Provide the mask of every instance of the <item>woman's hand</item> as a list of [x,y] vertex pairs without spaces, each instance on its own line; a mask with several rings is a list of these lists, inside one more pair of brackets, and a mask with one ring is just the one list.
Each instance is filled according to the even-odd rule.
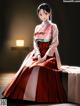
[[40,59],[41,57],[39,53],[38,55],[36,55],[32,57],[33,61],[36,61]]
[[41,58],[40,54],[38,57],[38,61],[35,61],[30,67],[30,68],[39,64],[40,63],[44,62],[46,60],[47,56],[46,54],[45,56]]
[[40,53],[38,56],[38,60],[42,59],[41,58]]
[[44,62],[46,60],[47,56],[48,55],[44,55],[44,57],[40,58],[39,59],[37,62],[37,64],[40,63]]

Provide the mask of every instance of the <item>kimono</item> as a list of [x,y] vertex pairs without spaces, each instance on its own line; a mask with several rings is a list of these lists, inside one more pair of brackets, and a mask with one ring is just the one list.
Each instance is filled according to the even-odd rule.
[[[62,84],[60,75],[59,73],[61,64],[60,59],[58,52],[57,47],[59,43],[58,38],[58,30],[57,25],[49,21],[46,21],[36,26],[34,33],[33,40],[33,49],[26,57],[23,62],[21,66],[15,75],[13,80],[9,83],[2,93],[3,96],[12,99],[28,100],[31,101],[53,103],[66,102],[66,96],[65,91]],[[42,62],[37,64],[36,63],[38,61],[38,55],[40,55],[42,59],[45,55],[47,56],[45,61]],[[34,63],[36,64],[34,65],[33,65]],[[34,58],[35,57],[37,58]]]

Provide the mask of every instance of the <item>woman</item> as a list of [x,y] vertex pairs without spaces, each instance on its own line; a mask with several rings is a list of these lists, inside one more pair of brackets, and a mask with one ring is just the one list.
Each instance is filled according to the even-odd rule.
[[38,16],[42,22],[42,23],[36,26],[34,33],[33,41],[33,45],[34,49],[27,55],[20,68],[16,74],[14,78],[8,85],[5,89],[2,94],[6,97],[13,99],[18,99],[34,101],[41,102],[46,102],[50,103],[51,102],[53,103],[66,102],[66,97],[62,84],[60,77],[59,69],[60,69],[61,64],[59,56],[57,49],[58,43],[59,45],[58,36],[58,29],[56,24],[52,23],[50,19],[51,19],[51,11],[52,11],[49,5],[45,3],[42,4],[38,6],[37,12]]

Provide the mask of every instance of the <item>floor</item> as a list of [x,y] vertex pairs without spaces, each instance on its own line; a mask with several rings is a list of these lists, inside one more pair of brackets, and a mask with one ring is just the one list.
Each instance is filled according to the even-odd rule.
[[[1,93],[11,79],[14,77],[15,73],[16,72],[11,73],[13,72],[6,72],[4,73],[0,73],[0,98],[4,98],[3,97],[1,94]],[[23,101],[19,101],[13,100],[15,101],[11,100],[7,100],[7,106],[35,106],[37,104],[33,103],[26,101],[27,102]],[[78,104],[68,103],[63,103],[61,104],[48,104],[42,105],[44,104],[39,104],[36,106],[80,106]],[[34,105],[32,105],[32,104],[33,104]]]

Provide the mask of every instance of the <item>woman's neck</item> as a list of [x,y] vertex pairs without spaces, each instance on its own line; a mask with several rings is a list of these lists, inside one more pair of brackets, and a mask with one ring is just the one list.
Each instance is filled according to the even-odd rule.
[[50,20],[46,20],[41,22],[43,23],[41,24],[46,24],[50,22]]

